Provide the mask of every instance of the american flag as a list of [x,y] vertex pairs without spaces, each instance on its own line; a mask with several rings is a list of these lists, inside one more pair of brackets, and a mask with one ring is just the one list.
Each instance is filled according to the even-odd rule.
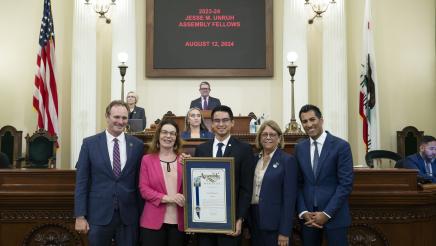
[[37,66],[34,85],[35,85],[35,89],[33,97],[33,106],[38,114],[38,128],[42,128],[49,132],[52,135],[58,135],[59,131],[58,118],[58,102],[57,89],[55,75],[55,46],[54,27],[51,8],[51,0],[44,0],[44,8],[39,39],[39,51],[37,57]]

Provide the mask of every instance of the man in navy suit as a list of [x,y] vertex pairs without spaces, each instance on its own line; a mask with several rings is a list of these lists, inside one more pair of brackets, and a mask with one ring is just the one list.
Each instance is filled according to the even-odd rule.
[[249,145],[238,140],[230,135],[231,128],[234,126],[233,114],[231,109],[228,106],[223,105],[213,108],[211,115],[212,121],[212,129],[215,134],[215,138],[200,145],[196,148],[194,156],[199,157],[234,157],[235,175],[236,220],[236,232],[226,235],[206,233],[198,233],[198,246],[237,246],[240,242],[240,236],[242,228],[242,224],[248,216],[252,194],[254,170],[254,158],[252,150]]
[[219,99],[209,96],[211,90],[210,88],[210,84],[206,81],[200,82],[200,86],[199,90],[201,95],[201,97],[191,101],[190,108],[198,108],[204,110],[212,110],[216,107],[221,105],[221,103]]
[[75,228],[79,233],[88,233],[89,245],[102,246],[111,245],[113,238],[117,245],[136,245],[138,236],[139,198],[137,190],[138,184],[138,171],[143,152],[143,144],[139,139],[123,134],[128,121],[128,105],[121,101],[112,101],[106,109],[107,129],[101,133],[84,139],[76,166],[77,170],[76,177],[75,200],[75,215],[76,219]]
[[300,175],[299,180],[299,193],[297,199],[297,209],[299,217],[302,221],[302,237],[303,245],[322,245],[323,235],[324,233],[329,245],[333,245],[337,246],[348,245],[347,236],[347,229],[351,223],[351,219],[349,211],[348,198],[352,190],[353,178],[353,167],[351,150],[348,142],[332,135],[323,129],[323,118],[320,109],[313,105],[304,105],[300,111],[299,116],[304,129],[309,138],[304,140],[296,145],[295,154],[297,161]]
[[406,158],[405,164],[405,168],[413,169],[417,169],[419,171],[418,176],[431,179],[433,183],[436,183],[436,139],[432,136],[423,136],[419,148],[419,152],[415,154],[411,155]]

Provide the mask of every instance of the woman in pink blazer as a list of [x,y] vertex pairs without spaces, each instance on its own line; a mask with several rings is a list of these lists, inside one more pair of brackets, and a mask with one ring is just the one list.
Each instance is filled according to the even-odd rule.
[[182,166],[180,156],[181,143],[177,124],[172,120],[164,119],[158,126],[150,147],[150,154],[145,155],[142,160],[141,165],[139,181],[139,188],[141,195],[145,200],[145,205],[140,220],[142,245],[165,246],[174,246],[183,245],[185,235],[183,231],[183,208],[185,199],[182,193]]

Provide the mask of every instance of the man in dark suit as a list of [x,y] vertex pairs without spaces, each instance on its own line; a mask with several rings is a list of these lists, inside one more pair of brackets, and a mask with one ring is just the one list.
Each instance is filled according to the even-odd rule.
[[405,168],[414,169],[418,169],[418,176],[431,179],[433,183],[436,183],[436,139],[432,136],[423,136],[419,148],[419,152],[415,154],[408,156],[405,161]]
[[212,129],[215,134],[215,139],[207,141],[196,148],[195,153],[196,157],[234,157],[235,173],[236,211],[236,232],[227,235],[217,234],[198,234],[198,242],[199,246],[234,246],[239,245],[242,224],[249,214],[249,209],[252,195],[254,168],[254,158],[251,147],[247,144],[240,141],[230,135],[231,128],[234,126],[233,114],[231,109],[227,106],[221,105],[213,109],[211,114],[212,122]]
[[76,166],[77,170],[76,177],[75,200],[75,215],[76,219],[75,228],[79,233],[88,233],[89,245],[111,245],[112,239],[116,240],[116,245],[136,245],[138,234],[139,208],[138,183],[138,171],[143,152],[143,144],[139,139],[123,134],[128,121],[128,105],[121,101],[112,101],[106,109],[107,129],[101,133],[84,139]]
[[206,81],[200,82],[200,86],[199,90],[201,95],[201,97],[191,101],[190,108],[198,108],[202,110],[212,110],[216,107],[221,105],[221,103],[219,99],[209,96],[211,90],[210,88],[210,84]]
[[297,161],[300,175],[299,180],[299,193],[297,199],[297,211],[300,219],[302,219],[302,237],[303,245],[322,245],[323,235],[324,233],[329,245],[333,245],[337,246],[348,245],[347,236],[347,229],[351,223],[351,219],[349,211],[348,198],[352,190],[353,178],[353,167],[351,150],[348,142],[332,135],[323,129],[323,118],[320,109],[313,105],[304,105],[300,111],[299,116],[304,129],[309,138],[302,141],[296,145],[295,154]]

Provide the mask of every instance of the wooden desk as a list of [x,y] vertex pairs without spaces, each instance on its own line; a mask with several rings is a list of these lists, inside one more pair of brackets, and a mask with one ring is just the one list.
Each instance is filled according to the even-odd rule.
[[[288,153],[293,154],[295,147],[296,143],[301,139],[306,138],[306,135],[296,135],[284,134],[285,145],[284,150]],[[193,155],[196,146],[205,142],[205,140],[194,139],[190,139],[183,142],[183,152]],[[255,153],[259,151],[255,148],[255,142],[256,134],[244,133],[236,133],[231,135],[240,140],[250,144],[252,146]],[[142,132],[138,133],[133,133],[132,135],[141,139],[144,143],[145,153],[147,153],[153,137],[155,133],[151,132]]]
[[[359,169],[355,168],[355,181],[350,199],[352,222],[348,236],[350,245],[381,245],[408,246],[412,245],[427,246],[433,246],[436,241],[436,196],[435,185],[426,185],[419,189],[416,184],[416,170],[387,169]],[[0,245],[47,245],[49,241],[54,245],[86,245],[87,239],[74,231],[74,218],[73,213],[75,174],[75,170],[37,169],[22,170],[18,168],[8,170],[0,170]],[[301,245],[301,239],[298,233],[299,224],[294,229],[293,245]]]
[[[235,116],[234,119],[234,126],[231,131],[231,133],[249,133],[249,123],[251,119],[249,116]],[[184,131],[185,127],[185,116],[167,116],[167,118],[173,119],[177,124],[178,125],[181,132]],[[208,129],[211,130],[211,126],[212,122],[210,117],[208,118],[204,117],[204,121]]]

